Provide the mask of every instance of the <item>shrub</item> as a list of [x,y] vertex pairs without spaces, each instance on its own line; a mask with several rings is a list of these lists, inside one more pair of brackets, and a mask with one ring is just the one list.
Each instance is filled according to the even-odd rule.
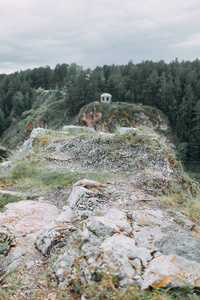
[[35,166],[29,162],[25,161],[24,161],[17,163],[14,168],[11,169],[11,175],[13,179],[17,179],[23,177],[29,177],[37,174],[37,170]]
[[17,196],[9,194],[4,194],[0,196],[0,210],[2,210],[6,204],[21,201],[19,200],[23,200],[23,197],[19,196]]

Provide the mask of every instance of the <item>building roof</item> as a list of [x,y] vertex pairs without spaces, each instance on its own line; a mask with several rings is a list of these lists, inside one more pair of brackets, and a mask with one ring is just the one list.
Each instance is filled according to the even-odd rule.
[[106,96],[111,97],[112,97],[112,95],[108,93],[104,93],[100,95],[103,96],[108,97]]

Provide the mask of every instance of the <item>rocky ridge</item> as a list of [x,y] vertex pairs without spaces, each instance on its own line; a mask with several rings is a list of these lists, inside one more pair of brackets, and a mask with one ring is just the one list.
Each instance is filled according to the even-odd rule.
[[[26,281],[26,289],[22,284],[9,299],[31,299],[32,293],[36,293],[37,299],[64,299],[52,289],[52,282],[56,282],[63,290],[76,282],[83,286],[95,281],[101,282],[102,278],[114,279],[115,285],[123,288],[129,285],[135,285],[144,290],[150,288],[162,288],[188,286],[192,287],[200,287],[200,235],[195,230],[195,224],[185,215],[179,211],[167,209],[160,200],[161,195],[166,195],[171,192],[180,193],[183,200],[198,193],[198,184],[187,179],[180,166],[172,154],[174,148],[154,132],[147,133],[139,129],[124,128],[115,133],[98,133],[89,129],[69,126],[61,133],[37,129],[33,133],[20,152],[22,159],[28,159],[31,151],[36,156],[39,148],[45,164],[52,170],[87,171],[91,170],[103,173],[112,171],[113,176],[112,180],[101,183],[93,180],[83,179],[74,184],[67,202],[57,208],[50,197],[45,196],[6,205],[4,211],[0,213],[0,272],[2,287],[6,291],[6,278],[17,268],[22,267],[24,273],[32,270],[35,277],[31,288],[27,288],[28,282],[33,281],[33,277]],[[47,267],[48,278],[43,283],[38,279]],[[86,293],[81,295],[82,299],[91,299]]]

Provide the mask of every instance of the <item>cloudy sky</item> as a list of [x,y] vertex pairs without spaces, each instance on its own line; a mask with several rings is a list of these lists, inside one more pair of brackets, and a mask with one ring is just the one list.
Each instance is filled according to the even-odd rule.
[[70,63],[75,62],[85,68],[93,68],[107,64],[126,64],[131,60],[136,63],[146,60],[158,61],[162,59],[169,63],[177,57],[179,61],[200,59],[200,0],[72,0],[0,0],[0,73],[9,72],[48,65],[54,68],[57,63]]

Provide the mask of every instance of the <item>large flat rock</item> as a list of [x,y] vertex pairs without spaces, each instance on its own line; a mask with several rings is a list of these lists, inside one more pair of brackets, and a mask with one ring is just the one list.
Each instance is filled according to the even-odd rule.
[[36,233],[40,231],[44,227],[48,226],[53,219],[59,214],[59,210],[53,205],[46,203],[36,202],[38,201],[25,200],[27,201],[23,201],[12,203],[10,203],[5,206],[4,211],[0,213],[0,281],[8,274],[21,264],[27,263],[30,260],[30,256],[34,260],[36,260],[35,256],[37,256],[35,253],[36,249],[34,244],[36,237]]
[[10,203],[5,206],[5,211],[0,214],[0,222],[4,227],[8,228],[10,232],[14,233],[15,235],[36,232],[47,225],[53,219],[60,213],[56,206],[46,203],[39,202],[30,200],[25,200],[18,202],[14,203]]

